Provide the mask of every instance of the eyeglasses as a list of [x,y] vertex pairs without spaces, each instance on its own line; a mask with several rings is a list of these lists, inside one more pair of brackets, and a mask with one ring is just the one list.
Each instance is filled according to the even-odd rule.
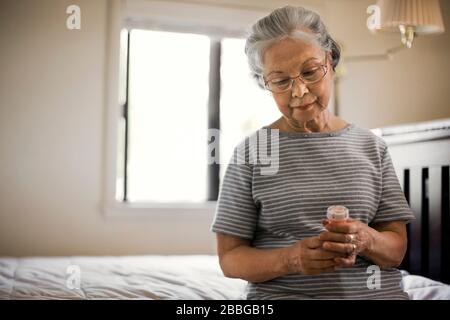
[[327,62],[327,57],[326,55],[324,64],[314,66],[305,68],[298,76],[294,77],[289,77],[281,76],[272,78],[274,79],[265,80],[265,88],[270,91],[274,93],[281,93],[292,89],[293,84],[295,79],[300,78],[298,79],[306,85],[317,83],[323,79],[327,73],[328,69]]

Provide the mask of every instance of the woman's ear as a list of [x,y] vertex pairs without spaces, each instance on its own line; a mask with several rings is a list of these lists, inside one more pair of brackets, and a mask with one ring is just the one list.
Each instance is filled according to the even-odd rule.
[[331,52],[326,51],[326,66],[328,71],[326,72],[330,73],[330,70],[333,70],[332,61],[332,57]]
[[327,52],[327,60],[329,65],[332,70],[333,68],[333,61],[332,52]]
[[331,65],[333,60],[332,57],[332,52],[331,51],[327,51],[328,59],[328,60],[330,63]]

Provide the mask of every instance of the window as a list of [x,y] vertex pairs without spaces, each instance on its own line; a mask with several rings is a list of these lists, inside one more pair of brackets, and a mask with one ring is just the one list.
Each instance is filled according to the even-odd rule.
[[[199,35],[134,29],[130,31],[129,40],[128,87],[128,101],[122,125],[122,139],[128,141],[120,143],[122,148],[127,147],[126,166],[119,166],[120,176],[118,185],[122,184],[118,196],[126,201],[133,202],[201,202],[206,200],[207,164],[207,114],[208,92],[209,52],[210,45],[208,37]],[[125,151],[119,149],[124,156]],[[125,133],[125,126],[129,129]]]
[[[121,69],[119,73],[119,99],[122,109],[117,125],[118,139],[116,143],[115,182],[115,200],[137,208],[154,207],[161,208],[159,204],[173,204],[178,207],[193,204],[200,204],[217,200],[220,183],[235,146],[248,134],[276,120],[280,115],[268,92],[260,89],[250,75],[244,50],[245,40],[222,32],[210,33],[205,25],[198,27],[196,19],[196,28],[171,26],[154,28],[144,20],[132,19],[126,22],[128,29],[123,29],[120,43],[121,51]],[[208,160],[211,156],[209,148],[214,140],[219,149],[219,164],[209,164]],[[208,129],[219,129],[220,141],[210,137]],[[140,11],[133,7],[133,15],[137,17]],[[218,13],[213,9],[209,9],[213,15]],[[241,30],[243,25],[235,25]],[[246,17],[245,21],[255,19]],[[228,24],[228,20],[220,23]]]

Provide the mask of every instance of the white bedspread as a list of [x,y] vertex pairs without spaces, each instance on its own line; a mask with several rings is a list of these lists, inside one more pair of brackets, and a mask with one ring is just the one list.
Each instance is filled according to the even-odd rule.
[[[222,274],[216,256],[134,256],[112,257],[60,257],[44,258],[40,257],[22,258],[0,258],[0,299],[238,299],[244,288],[245,282],[241,280],[225,278]],[[68,266],[78,266],[80,271],[80,289],[73,289],[73,272],[67,273]]]
[[[0,258],[0,299],[242,299],[246,282],[242,280],[225,278],[220,269],[217,256],[198,255],[180,256],[153,256],[91,257],[50,257]],[[412,299],[450,299],[450,287],[423,277],[404,274],[403,281],[404,287]],[[73,279],[79,275],[80,288],[72,288],[78,284]],[[79,268],[80,273],[73,272]]]

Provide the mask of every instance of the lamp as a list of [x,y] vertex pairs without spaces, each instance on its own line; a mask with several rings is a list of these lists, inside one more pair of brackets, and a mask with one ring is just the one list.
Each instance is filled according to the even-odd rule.
[[376,5],[369,7],[367,13],[371,13],[374,8],[375,10],[375,28],[368,28],[375,33],[385,33],[400,32],[402,44],[396,47],[386,50],[385,53],[364,55],[349,56],[345,54],[345,47],[341,42],[340,45],[343,50],[342,61],[336,70],[334,99],[335,113],[339,116],[340,100],[339,94],[340,80],[346,73],[345,66],[346,63],[388,60],[392,59],[395,53],[406,48],[411,48],[415,37],[419,35],[445,33],[445,29],[439,4],[439,0],[377,0]]
[[439,4],[439,0],[378,0],[376,5],[378,6],[380,13],[380,22],[374,32],[400,32],[402,44],[411,49],[415,36],[422,34],[430,34],[443,33],[445,30]]
[[380,54],[349,56],[345,56],[345,62],[358,62],[391,59],[395,53],[406,48],[411,48],[415,37],[419,35],[445,33],[445,29],[440,9],[439,0],[378,0],[376,4],[368,8],[376,8],[378,19],[374,28],[369,29],[376,34],[383,33],[390,33],[399,32],[401,36],[402,45],[389,49],[384,53]]

